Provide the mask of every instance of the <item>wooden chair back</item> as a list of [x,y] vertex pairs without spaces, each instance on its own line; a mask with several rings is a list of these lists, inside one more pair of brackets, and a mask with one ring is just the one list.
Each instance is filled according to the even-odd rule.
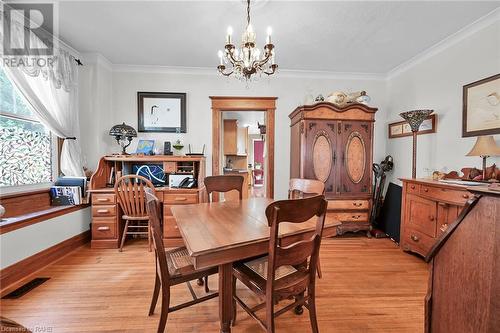
[[[272,293],[276,269],[282,266],[287,265],[294,266],[309,262],[306,268],[309,275],[309,281],[314,282],[322,233],[327,207],[327,202],[322,194],[311,198],[301,199],[283,200],[272,203],[266,209],[266,215],[268,223],[271,228],[270,233],[269,252],[268,267],[266,293]],[[309,239],[296,242],[287,246],[281,246],[279,239],[279,227],[280,223],[302,223],[307,221],[315,216],[317,217],[315,233]]]
[[325,188],[324,183],[318,180],[297,178],[291,178],[289,184],[289,199],[307,198],[308,197],[324,194]]
[[128,217],[147,217],[145,191],[146,187],[150,189],[154,192],[154,186],[147,178],[137,175],[128,175],[118,178],[115,184],[114,189],[119,204],[124,213]]
[[233,190],[237,190],[239,193],[239,199],[242,200],[243,192],[243,187],[244,177],[239,175],[221,175],[217,176],[209,176],[204,179],[204,183],[207,191],[208,202],[211,202],[211,192],[227,192]]
[[155,249],[155,255],[157,262],[157,270],[159,266],[160,279],[161,283],[168,289],[170,278],[168,267],[167,259],[165,254],[165,250],[163,242],[163,238],[161,222],[161,203],[158,198],[154,195],[154,191],[148,188],[145,190],[146,196],[146,205],[147,211],[149,218],[153,241],[154,251]]

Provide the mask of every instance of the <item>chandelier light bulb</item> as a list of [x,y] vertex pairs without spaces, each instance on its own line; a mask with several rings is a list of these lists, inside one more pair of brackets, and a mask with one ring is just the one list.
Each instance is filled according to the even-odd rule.
[[220,49],[218,52],[218,56],[220,60],[220,65],[223,65],[223,53]]
[[252,24],[248,24],[247,28],[247,32],[252,33],[253,32],[253,28]]

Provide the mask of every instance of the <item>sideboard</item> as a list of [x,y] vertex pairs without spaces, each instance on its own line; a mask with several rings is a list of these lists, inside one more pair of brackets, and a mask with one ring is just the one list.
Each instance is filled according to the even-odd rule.
[[401,215],[401,237],[400,246],[405,251],[417,253],[425,257],[429,251],[436,242],[437,238],[446,231],[449,226],[459,215],[465,204],[472,196],[465,186],[452,184],[426,179],[401,179],[403,186],[403,190]]
[[112,174],[131,174],[133,165],[144,164],[161,166],[166,174],[182,174],[191,175],[197,179],[198,184],[197,188],[171,188],[167,186],[155,187],[156,195],[163,204],[163,239],[165,247],[182,246],[183,242],[174,217],[172,216],[171,207],[175,205],[204,203],[206,194],[203,182],[205,175],[205,158],[196,156],[173,156],[161,155],[149,156],[127,155],[113,155],[101,157],[97,169],[90,179],[89,192],[91,196],[92,221],[91,230],[92,237],[91,248],[118,248],[124,227],[124,223],[121,217],[122,213],[110,181],[114,178]]

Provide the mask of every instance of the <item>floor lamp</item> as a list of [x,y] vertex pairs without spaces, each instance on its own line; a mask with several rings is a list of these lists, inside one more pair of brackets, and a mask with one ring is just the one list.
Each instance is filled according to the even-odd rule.
[[412,162],[412,178],[415,179],[416,177],[417,142],[417,133],[422,123],[434,110],[413,110],[401,113],[400,112],[400,116],[407,121],[411,128],[413,136],[413,141]]

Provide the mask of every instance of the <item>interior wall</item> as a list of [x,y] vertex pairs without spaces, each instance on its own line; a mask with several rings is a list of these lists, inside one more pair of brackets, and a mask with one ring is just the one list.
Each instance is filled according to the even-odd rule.
[[[465,157],[474,144],[476,137],[462,138],[462,87],[469,83],[500,73],[500,20],[491,24],[460,40],[430,57],[393,77],[388,79],[388,117],[385,128],[389,122],[401,120],[399,113],[408,110],[424,108],[434,110],[438,117],[437,133],[418,136],[418,142],[417,177],[425,177],[433,170],[447,171],[458,170],[464,167],[475,167],[482,168],[480,157]],[[390,176],[392,181],[398,182],[398,178],[411,176],[411,150],[412,141],[411,137],[388,139],[386,128],[384,138],[387,142],[387,153],[394,157],[395,167]],[[488,158],[488,166],[494,163],[500,166],[500,158]],[[496,140],[499,145],[500,135],[496,135]]]
[[[194,149],[200,149],[206,143],[207,175],[211,175],[211,104],[209,96],[277,96],[275,151],[275,198],[286,198],[289,175],[290,142],[289,115],[295,108],[303,103],[305,94],[309,91],[316,95],[320,93],[326,96],[331,92],[339,90],[346,91],[366,90],[373,99],[370,104],[379,108],[376,118],[382,120],[376,124],[375,143],[375,161],[381,160],[385,154],[384,122],[386,118],[384,114],[386,81],[373,79],[319,78],[291,77],[276,75],[269,79],[263,78],[259,81],[246,84],[231,78],[227,79],[220,77],[213,72],[202,74],[168,73],[161,69],[142,71],[135,69],[119,68],[113,72],[112,101],[112,118],[114,123],[124,122],[137,128],[137,91],[162,92],[187,92],[187,134],[153,133],[139,133],[139,138],[156,139],[156,145],[162,145],[164,141],[176,141],[179,137],[186,147],[189,142]],[[119,149],[115,143],[107,146],[107,152],[115,152]],[[138,141],[135,140],[128,151],[134,152]]]
[[0,235],[0,270],[7,267],[68,239],[89,230],[90,218],[90,208],[83,209],[53,218],[15,230]]

